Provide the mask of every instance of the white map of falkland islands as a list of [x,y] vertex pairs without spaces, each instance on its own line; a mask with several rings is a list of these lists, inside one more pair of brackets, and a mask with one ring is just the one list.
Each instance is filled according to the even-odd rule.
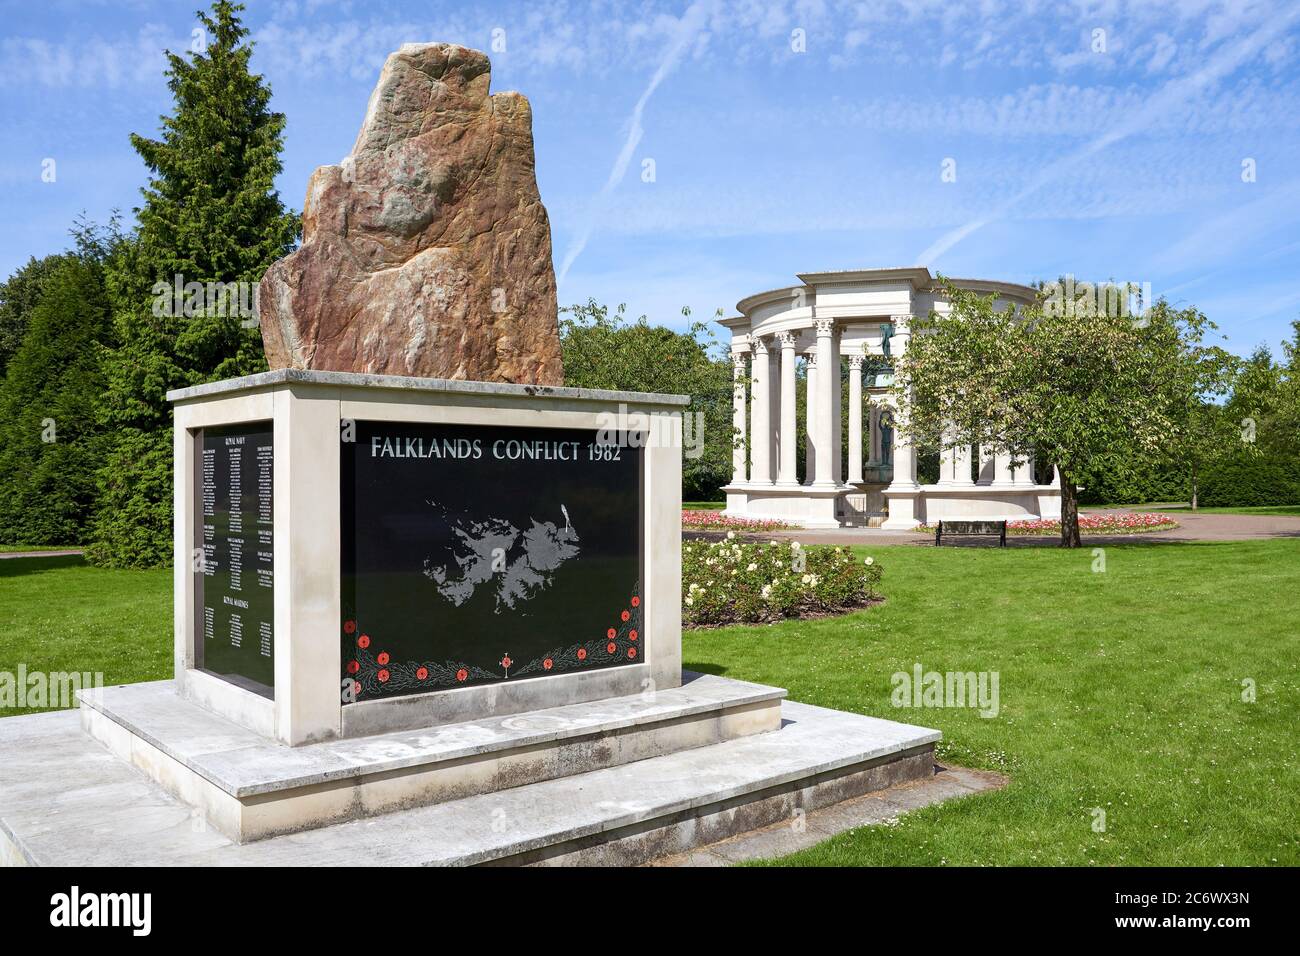
[[579,554],[579,536],[570,523],[567,508],[561,503],[559,508],[564,518],[563,526],[530,518],[532,526],[522,531],[508,520],[493,517],[479,519],[464,515],[453,518],[437,503],[430,501],[429,505],[442,510],[456,540],[452,548],[455,567],[436,565],[427,557],[424,563],[424,575],[436,583],[439,592],[459,608],[482,585],[495,585],[496,613],[501,613],[503,608],[514,610],[518,602],[526,601],[551,583],[555,572],[563,563]]

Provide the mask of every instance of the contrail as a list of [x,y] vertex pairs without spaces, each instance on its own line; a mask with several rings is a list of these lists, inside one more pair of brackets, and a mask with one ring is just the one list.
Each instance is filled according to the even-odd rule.
[[676,35],[643,93],[636,103],[627,123],[627,136],[604,185],[594,202],[579,233],[571,242],[561,266],[557,282],[562,282],[573,263],[583,251],[594,230],[597,216],[605,210],[612,191],[623,179],[635,149],[641,140],[644,132],[641,122],[645,107],[652,94],[676,66],[685,48],[697,35],[707,10],[713,6],[713,0],[697,0],[686,11],[679,22]]
[[927,266],[971,234],[990,222],[1001,218],[1021,201],[1064,173],[1069,168],[1147,127],[1154,118],[1174,109],[1192,93],[1229,74],[1285,29],[1300,13],[1299,7],[1288,15],[1272,17],[1268,23],[1244,39],[1223,49],[1199,70],[1168,83],[1135,114],[1077,152],[1049,164],[1027,185],[1009,199],[997,205],[992,212],[948,232],[928,247],[916,260],[918,264]]

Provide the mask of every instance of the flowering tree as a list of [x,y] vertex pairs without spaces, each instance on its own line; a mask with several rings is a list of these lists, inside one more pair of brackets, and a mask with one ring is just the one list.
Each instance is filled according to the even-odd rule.
[[1202,327],[1188,324],[1186,315],[1165,309],[1156,321],[1067,302],[1065,308],[1046,307],[1043,301],[1019,310],[999,308],[994,297],[984,297],[941,280],[953,310],[947,315],[933,314],[914,323],[908,348],[896,363],[894,388],[910,442],[924,452],[974,444],[1022,463],[1031,452],[1037,460],[1054,463],[1060,472],[1062,505],[1061,545],[1080,546],[1077,481],[1087,470],[1106,467],[1133,455],[1167,455],[1179,433],[1178,409],[1185,407],[1188,349],[1200,340]]

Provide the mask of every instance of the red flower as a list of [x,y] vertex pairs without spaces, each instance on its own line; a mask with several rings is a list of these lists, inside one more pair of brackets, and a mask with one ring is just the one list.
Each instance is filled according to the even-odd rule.
[[382,683],[388,681],[390,674],[387,669],[381,669],[377,675],[378,680]]
[[344,623],[343,628],[345,633],[349,635],[353,634],[356,629],[356,622],[353,620],[349,620]]
[[352,674],[358,673],[360,666],[356,660],[348,661],[347,668],[347,673]]
[[629,639],[634,642],[638,640],[638,631],[635,629],[631,629],[629,632]]
[[503,668],[508,669],[513,663],[512,659],[506,654],[499,663]]
[[352,683],[352,689],[355,696],[359,697],[362,692],[362,685],[359,680],[354,680]]
[[468,674],[466,669],[462,668],[457,671],[456,677],[459,682],[463,682],[467,680]]
[[636,648],[628,648],[628,659],[635,659],[637,655]]
[[625,622],[630,619],[630,612],[626,609],[621,612],[621,620]]
[[543,660],[543,668],[548,671],[552,669],[553,665],[553,660],[549,657]]
[[607,637],[611,640],[615,638],[617,633],[615,629],[611,627],[607,631]]
[[428,671],[426,667],[421,666],[417,669],[416,674],[418,680],[423,681],[427,679],[428,675]]
[[632,607],[639,607],[640,601],[639,596],[632,596],[630,603]]
[[576,655],[579,660],[585,660],[587,656],[587,652],[585,648],[578,648]]
[[377,662],[381,665],[387,665],[391,659],[387,651],[381,652],[377,655]]
[[612,655],[617,651],[617,645],[613,642],[607,643],[607,652]]
[[370,637],[363,633],[357,640],[357,646],[363,649],[370,647]]

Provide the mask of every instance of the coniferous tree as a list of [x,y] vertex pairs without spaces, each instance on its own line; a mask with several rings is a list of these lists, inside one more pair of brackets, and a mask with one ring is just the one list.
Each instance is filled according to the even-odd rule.
[[[135,239],[115,260],[108,277],[118,345],[105,356],[104,423],[113,430],[115,447],[101,473],[102,505],[89,555],[97,563],[115,566],[164,564],[170,557],[172,485],[170,409],[164,394],[172,389],[264,370],[260,331],[235,304],[248,303],[267,266],[291,250],[301,230],[299,216],[285,209],[275,189],[285,118],[270,109],[270,88],[248,68],[253,48],[239,16],[242,5],[221,0],[199,15],[207,46],[184,57],[169,52],[168,84],[175,101],[173,114],[163,117],[160,139],[132,136],[132,143],[151,171]],[[208,284],[246,283],[245,290],[213,299]],[[203,291],[173,298],[171,290],[198,282]]]
[[97,498],[96,472],[102,463],[106,437],[97,420],[96,406],[104,389],[97,347],[108,343],[112,332],[102,264],[108,249],[98,244],[98,231],[91,228],[81,233],[78,252],[49,257],[41,262],[53,264],[42,276],[39,298],[31,308],[22,342],[10,361],[0,391],[0,544],[76,544],[83,543]]

